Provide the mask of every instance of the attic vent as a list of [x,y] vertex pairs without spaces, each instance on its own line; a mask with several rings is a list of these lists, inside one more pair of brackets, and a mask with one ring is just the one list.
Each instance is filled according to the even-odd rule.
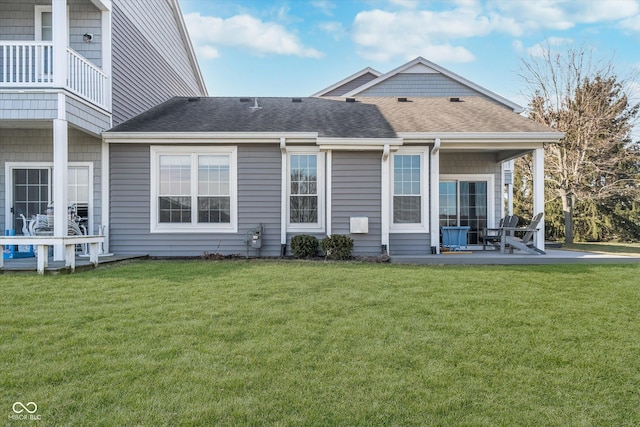
[[240,97],[240,102],[249,102],[250,100],[250,98],[242,97],[241,99]]
[[346,98],[346,102],[356,102],[356,99],[354,98]]
[[450,100],[450,102],[462,102],[460,98],[458,97],[452,97],[448,100]]
[[296,103],[300,103],[302,102],[302,98],[292,98],[292,102]]
[[189,97],[188,100],[188,102],[196,102],[200,100],[200,98],[198,97]]
[[408,102],[408,98],[404,97],[400,97],[396,99],[398,100],[396,101],[401,102]]

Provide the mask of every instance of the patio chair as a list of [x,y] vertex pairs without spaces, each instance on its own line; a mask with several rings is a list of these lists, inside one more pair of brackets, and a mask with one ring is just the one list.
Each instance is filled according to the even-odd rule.
[[[519,228],[515,227],[503,227],[505,232],[505,233],[501,242],[501,252],[504,252],[505,247],[509,247],[511,253],[513,253],[513,248],[518,249],[534,255],[546,254],[545,252],[539,249],[534,245],[533,238],[538,229],[538,225],[543,217],[543,213],[538,213],[533,218],[528,226]],[[521,232],[523,233],[521,237],[515,236],[516,232]]]
[[481,234],[479,238],[483,244],[483,250],[486,250],[488,244],[494,245],[495,249],[500,249],[500,244],[504,231],[504,227],[512,228],[516,227],[520,217],[513,215],[509,215],[500,219],[499,226],[496,228],[489,228],[485,227],[481,230]]

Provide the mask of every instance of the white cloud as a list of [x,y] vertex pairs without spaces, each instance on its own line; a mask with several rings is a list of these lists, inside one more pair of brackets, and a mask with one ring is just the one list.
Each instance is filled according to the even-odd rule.
[[296,35],[286,30],[282,25],[272,22],[265,22],[246,14],[237,15],[226,19],[208,16],[203,16],[198,13],[185,14],[185,21],[197,51],[209,58],[220,57],[219,46],[227,46],[243,48],[257,55],[289,55],[313,58],[319,58],[324,55],[316,49],[305,47]]
[[462,7],[452,10],[435,12],[426,10],[404,10],[392,12],[377,9],[358,13],[353,24],[353,40],[359,47],[358,52],[365,58],[378,61],[387,61],[395,57],[409,58],[422,55],[435,61],[450,62],[468,62],[474,59],[473,54],[463,47],[453,45],[454,40],[486,35],[501,28],[503,23],[500,19],[487,16],[479,16],[473,7]]
[[345,36],[346,32],[341,22],[335,21],[331,21],[329,22],[325,22],[318,24],[318,28],[323,31],[333,36],[335,40],[340,40]]
[[555,46],[559,46],[569,44],[573,44],[574,40],[570,38],[552,37],[548,37],[545,41],[532,46],[526,49],[528,54],[533,57],[542,57],[549,48],[553,48]]
[[324,14],[328,16],[332,16],[333,14],[333,8],[334,10],[336,6],[333,2],[326,0],[315,0],[311,2],[312,6],[318,9]]

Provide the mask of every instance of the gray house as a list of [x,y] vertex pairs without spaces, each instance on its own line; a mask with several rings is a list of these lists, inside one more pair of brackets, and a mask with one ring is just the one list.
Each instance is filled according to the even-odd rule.
[[[109,146],[102,141],[102,132],[174,96],[206,96],[206,90],[176,0],[139,1],[135,0],[1,0],[0,5],[0,228],[22,234],[22,218],[44,213],[52,201],[54,212],[54,237],[67,234],[67,205],[75,206],[89,234],[108,234],[109,203],[108,199],[110,179],[119,182],[111,173]],[[60,260],[64,255],[58,247],[54,256]]]
[[[349,234],[353,238],[355,255],[400,254],[427,254],[439,247],[439,230],[442,225],[469,225],[468,244],[477,244],[478,229],[495,224],[504,214],[504,162],[532,152],[534,160],[534,210],[543,212],[543,144],[556,142],[562,135],[519,115],[517,105],[421,57],[385,74],[367,68],[308,98],[218,98],[188,97],[174,98],[111,129],[102,135],[110,153],[110,247],[114,253],[147,253],[153,256],[197,256],[206,251],[224,254],[245,253],[252,232],[262,226],[263,238],[259,256],[279,256],[295,234],[311,234],[321,237],[333,234]],[[544,248],[544,231],[540,230],[536,245]]]

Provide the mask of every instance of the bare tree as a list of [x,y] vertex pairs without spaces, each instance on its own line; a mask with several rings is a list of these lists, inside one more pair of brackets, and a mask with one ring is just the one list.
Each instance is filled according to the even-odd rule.
[[565,242],[573,243],[574,208],[578,202],[587,200],[597,203],[604,203],[613,197],[638,191],[638,151],[631,140],[631,133],[638,116],[639,104],[632,105],[627,95],[626,85],[629,81],[617,78],[612,61],[594,61],[591,52],[583,48],[558,51],[547,45],[538,55],[523,61],[520,75],[527,85],[529,92],[529,117],[566,134],[559,143],[547,146],[545,150],[545,179],[547,188],[561,201],[565,227]]

